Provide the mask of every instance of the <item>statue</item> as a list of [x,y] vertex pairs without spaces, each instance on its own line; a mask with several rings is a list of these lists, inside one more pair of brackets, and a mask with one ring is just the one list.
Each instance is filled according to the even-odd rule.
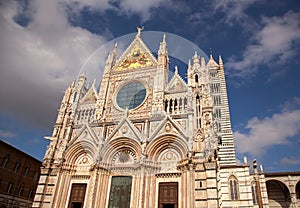
[[140,37],[141,32],[144,28],[145,27],[139,28],[141,27],[137,27],[137,32],[138,30],[137,37]]

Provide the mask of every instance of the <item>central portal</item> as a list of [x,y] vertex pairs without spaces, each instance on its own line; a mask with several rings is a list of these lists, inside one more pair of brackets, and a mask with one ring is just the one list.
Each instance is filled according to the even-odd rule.
[[162,182],[164,183],[159,183],[159,193],[158,204],[158,208],[178,208],[178,183],[176,182]]
[[113,176],[112,178],[111,185],[109,201],[109,204],[108,208],[130,208],[131,189],[132,181],[132,177],[130,176]]

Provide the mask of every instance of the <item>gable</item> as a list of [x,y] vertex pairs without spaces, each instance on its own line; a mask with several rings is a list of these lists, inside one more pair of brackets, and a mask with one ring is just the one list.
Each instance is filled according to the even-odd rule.
[[170,82],[166,88],[166,93],[174,93],[187,92],[188,90],[188,88],[186,84],[183,80],[179,75],[179,74],[175,72],[175,73]]
[[120,71],[125,70],[138,68],[142,68],[151,66],[155,66],[157,63],[157,61],[151,52],[143,42],[140,38],[140,36],[136,36],[136,37],[116,63],[115,67],[115,71],[116,70]]
[[100,141],[99,140],[96,134],[91,127],[87,125],[83,125],[81,129],[77,129],[73,131],[72,138],[68,146],[69,147],[77,141],[89,141],[95,144],[96,144]]
[[174,121],[171,117],[167,116],[166,118],[161,121],[158,125],[153,128],[155,129],[151,129],[151,133],[149,137],[149,141],[153,140],[153,139],[161,136],[167,134],[179,135],[183,138],[187,139],[186,131],[184,130],[180,124]]
[[111,132],[106,140],[109,141],[122,137],[125,137],[130,138],[137,141],[137,142],[141,142],[141,137],[142,139],[141,133],[133,124],[128,118],[124,118],[124,119],[120,121],[120,122],[115,129]]
[[96,93],[94,89],[94,87],[91,87],[85,95],[81,100],[81,103],[95,103],[97,101],[97,97]]

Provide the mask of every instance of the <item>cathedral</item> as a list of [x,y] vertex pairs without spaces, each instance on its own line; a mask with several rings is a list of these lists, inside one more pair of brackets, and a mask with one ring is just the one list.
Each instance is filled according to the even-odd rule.
[[169,80],[169,59],[166,35],[157,42],[158,50],[156,54],[152,53],[142,39],[142,30],[138,27],[138,32],[128,47],[117,58],[117,46],[108,54],[100,87],[95,84],[88,86],[86,74],[82,73],[66,90],[61,103],[51,137],[47,137],[49,144],[45,154],[38,186],[32,207],[59,208],[205,208],[225,208],[300,207],[300,172],[276,173],[264,173],[262,167],[257,167],[256,160],[250,163],[245,158],[242,165],[236,163],[234,141],[231,124],[223,61],[220,56],[216,62],[211,53],[208,60],[195,53],[188,62],[186,71],[187,81],[182,78],[177,67]]

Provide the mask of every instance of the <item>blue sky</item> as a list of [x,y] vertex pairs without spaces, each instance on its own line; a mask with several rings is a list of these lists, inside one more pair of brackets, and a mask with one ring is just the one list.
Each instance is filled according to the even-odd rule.
[[300,51],[300,2],[292,0],[283,1],[247,0],[206,0],[202,1],[156,0],[141,1],[137,0],[105,0],[75,1],[58,0],[50,1],[26,0],[14,1],[0,2],[0,63],[0,93],[1,97],[0,108],[0,138],[33,156],[41,160],[48,142],[42,138],[51,134],[57,111],[64,90],[78,74],[82,65],[95,50],[107,42],[124,35],[135,32],[137,26],[144,26],[145,31],[161,31],[178,35],[191,41],[208,54],[211,47],[215,60],[220,54],[225,64],[226,75],[232,124],[235,140],[237,157],[240,161],[245,155],[250,160],[256,158],[266,171],[300,171]]

